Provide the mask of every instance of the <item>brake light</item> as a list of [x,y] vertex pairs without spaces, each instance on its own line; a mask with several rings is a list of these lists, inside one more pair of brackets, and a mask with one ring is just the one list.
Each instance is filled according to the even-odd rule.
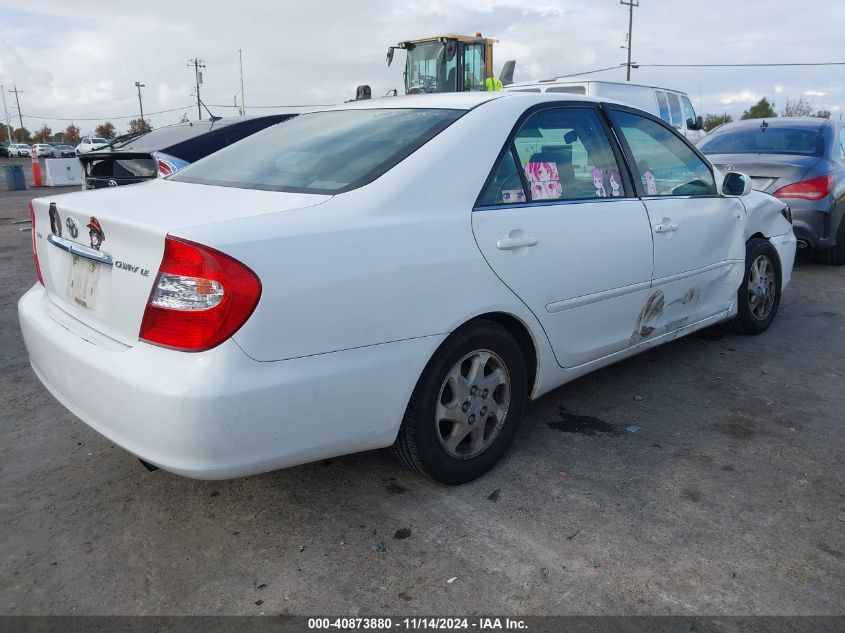
[[171,166],[166,162],[160,159],[157,159],[158,177],[164,177],[172,174],[173,170]]
[[158,345],[184,351],[196,352],[211,349],[228,339],[245,323],[256,307],[261,294],[261,283],[253,271],[233,258],[212,248],[178,238],[166,236],[163,259],[146,307],[139,334],[139,339]]
[[819,200],[829,195],[834,188],[835,178],[833,174],[823,176],[787,185],[775,191],[772,195],[781,198],[789,198],[809,200]]
[[44,283],[36,247],[36,228],[34,204],[31,200],[29,203],[29,207],[31,219],[31,235],[33,256],[38,280],[41,285],[44,285]]

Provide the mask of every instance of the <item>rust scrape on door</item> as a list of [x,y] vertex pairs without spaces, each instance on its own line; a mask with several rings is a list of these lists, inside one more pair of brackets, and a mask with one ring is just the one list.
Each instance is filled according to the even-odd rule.
[[664,308],[664,294],[662,290],[657,290],[649,296],[644,306],[637,319],[630,341],[631,344],[638,342],[652,335],[663,312]]

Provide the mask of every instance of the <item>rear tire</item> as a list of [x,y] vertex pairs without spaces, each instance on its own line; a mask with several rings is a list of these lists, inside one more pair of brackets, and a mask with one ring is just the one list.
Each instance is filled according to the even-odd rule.
[[781,265],[777,251],[768,240],[755,238],[748,241],[746,248],[745,276],[737,294],[738,315],[729,323],[734,332],[750,335],[760,334],[769,328],[777,313],[781,297],[782,279]]
[[392,448],[393,454],[402,464],[440,483],[454,485],[469,482],[491,469],[506,451],[523,416],[527,398],[528,374],[524,357],[517,341],[510,332],[498,324],[480,319],[456,331],[441,345],[424,370],[411,397],[397,438]]

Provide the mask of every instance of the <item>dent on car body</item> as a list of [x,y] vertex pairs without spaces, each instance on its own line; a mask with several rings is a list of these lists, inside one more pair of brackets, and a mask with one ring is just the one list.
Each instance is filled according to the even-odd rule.
[[784,216],[782,211],[786,205],[781,201],[768,194],[752,190],[748,195],[742,197],[741,200],[746,210],[747,217],[745,225],[745,237],[747,241],[752,235],[760,234],[767,238],[783,235],[792,231],[792,225]]

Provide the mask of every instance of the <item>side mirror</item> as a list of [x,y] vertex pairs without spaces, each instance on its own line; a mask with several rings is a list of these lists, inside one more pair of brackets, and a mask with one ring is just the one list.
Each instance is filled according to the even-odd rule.
[[386,59],[386,60],[388,67],[390,66],[393,60],[394,56],[394,47],[389,47],[387,52]]
[[725,175],[722,187],[722,194],[728,196],[745,196],[751,192],[751,180],[749,176],[745,174],[737,172],[730,172]]
[[693,131],[704,130],[703,116],[698,116],[694,119],[690,117],[686,119],[686,126],[688,130]]

